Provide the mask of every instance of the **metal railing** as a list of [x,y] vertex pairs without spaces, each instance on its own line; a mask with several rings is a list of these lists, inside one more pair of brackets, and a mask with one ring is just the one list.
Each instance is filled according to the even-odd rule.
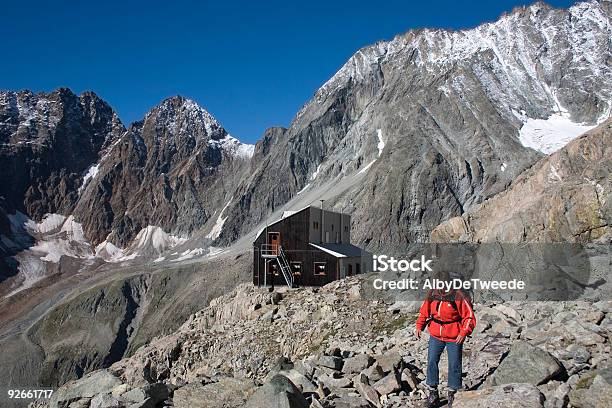
[[260,253],[262,257],[277,257],[278,255],[279,250],[280,246],[279,244],[262,244],[260,249]]
[[265,258],[274,258],[277,262],[286,281],[288,286],[291,288],[294,286],[294,280],[292,271],[288,261],[284,252],[281,245],[277,244],[262,244],[260,250],[260,255]]
[[293,288],[293,274],[284,252],[281,246],[279,244],[278,249],[278,255],[277,260],[281,269],[281,270],[289,288]]

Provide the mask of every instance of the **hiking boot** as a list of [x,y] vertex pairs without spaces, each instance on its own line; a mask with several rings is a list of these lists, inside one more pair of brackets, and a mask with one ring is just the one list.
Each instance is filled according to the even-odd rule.
[[429,388],[429,394],[426,400],[426,402],[424,406],[426,408],[435,408],[438,406],[439,402],[439,394],[437,389],[433,388]]
[[458,392],[455,390],[450,390],[448,391],[447,402],[447,406],[448,408],[452,408],[456,392]]

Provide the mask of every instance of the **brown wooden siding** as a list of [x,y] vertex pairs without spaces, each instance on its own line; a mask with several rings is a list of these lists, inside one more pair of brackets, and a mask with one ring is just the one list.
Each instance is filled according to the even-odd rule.
[[[302,286],[321,286],[333,281],[339,279],[339,263],[337,258],[323,251],[314,248],[309,245],[310,219],[310,212],[307,208],[273,224],[260,234],[254,243],[253,281],[254,285],[263,285],[265,262],[276,263],[276,260],[262,258],[259,252],[261,245],[267,243],[267,232],[280,232],[280,241],[289,262],[302,262],[302,275],[295,278],[295,284]],[[326,276],[314,275],[314,262],[326,262]],[[274,278],[274,285],[286,285],[285,281],[281,273]],[[268,273],[267,284],[270,285],[271,274]]]

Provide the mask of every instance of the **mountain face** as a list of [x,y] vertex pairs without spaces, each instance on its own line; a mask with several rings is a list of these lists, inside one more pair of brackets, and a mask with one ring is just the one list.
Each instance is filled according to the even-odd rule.
[[97,161],[100,153],[124,132],[123,126],[112,108],[93,93],[87,92],[79,96],[66,89],[60,89],[54,92],[35,94],[28,91],[16,92],[0,92],[0,165],[2,169],[0,176],[0,195],[3,199],[2,205],[9,214],[19,210],[35,219],[41,219],[45,213],[71,213],[78,199],[78,192],[85,171],[91,163]]
[[559,151],[541,160],[518,177],[507,190],[476,207],[462,216],[450,219],[433,230],[431,239],[437,242],[572,242],[576,243],[595,242],[610,243],[612,239],[612,177],[612,118],[575,140]]
[[224,221],[223,209],[231,197],[235,185],[249,167],[253,146],[239,143],[208,112],[192,101],[179,96],[167,99],[148,113],[143,120],[125,129],[111,108],[91,92],[77,96],[66,88],[47,94],[4,92],[0,104],[0,162],[5,170],[0,177],[0,296],[6,296],[29,287],[49,275],[72,275],[78,271],[95,268],[103,261],[113,262],[128,261],[139,257],[155,259],[161,252],[185,243],[187,237],[196,238],[198,248],[191,248],[176,259],[184,259],[203,254],[207,243],[216,238]]
[[[360,50],[324,85],[297,115],[288,129],[277,135],[273,146],[265,148],[275,136],[267,135],[262,142],[260,162],[255,164],[251,176],[240,184],[237,194],[239,198],[228,210],[230,216],[220,237],[221,242],[231,242],[303,189],[316,187],[331,179],[340,181],[348,174],[361,171],[367,173],[364,182],[325,204],[353,213],[353,238],[372,249],[397,248],[410,242],[428,240],[432,229],[446,219],[463,213],[484,200],[505,189],[512,180],[551,149],[550,134],[569,140],[609,116],[612,103],[611,7],[609,2],[585,2],[564,10],[551,8],[541,3],[518,9],[494,22],[467,31],[417,30]],[[551,130],[544,134],[538,121],[544,122]]]
[[96,174],[84,189],[74,213],[76,218],[82,223],[87,237],[95,244],[107,241],[120,246],[126,245],[143,229],[151,225],[161,227],[164,231],[178,235],[188,235],[205,225],[219,208],[230,198],[234,184],[248,167],[248,162],[252,154],[252,148],[231,137],[223,127],[206,111],[190,100],[179,96],[167,100],[149,112],[142,122],[134,123],[100,161],[94,165]]
[[2,282],[17,273],[18,268],[22,273],[13,284],[22,284],[38,273],[33,270],[44,270],[43,261],[37,257],[32,260],[18,260],[10,257],[35,244],[36,238],[24,229],[25,218],[20,215],[26,214],[36,220],[41,220],[46,213],[70,214],[78,201],[80,187],[83,183],[85,171],[91,163],[97,161],[104,150],[119,137],[125,129],[112,108],[93,93],[86,92],[79,96],[67,89],[60,89],[54,92],[34,94],[28,91],[14,92],[0,92],[0,193],[0,295],[7,290]]

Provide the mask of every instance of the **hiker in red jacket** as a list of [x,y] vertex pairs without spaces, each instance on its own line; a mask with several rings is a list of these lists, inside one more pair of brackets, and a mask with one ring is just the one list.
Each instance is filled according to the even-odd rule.
[[[430,390],[425,407],[429,408],[436,407],[439,403],[439,395],[438,391],[439,377],[438,366],[442,352],[446,347],[448,355],[448,407],[452,407],[455,394],[462,386],[462,352],[463,342],[472,332],[476,324],[476,320],[470,299],[462,291],[450,289],[450,291],[438,290],[431,290],[422,304],[416,324],[416,334],[419,339],[424,327],[429,327],[430,336],[428,350],[428,360],[426,384]],[[450,281],[449,275],[441,272],[437,280]]]

